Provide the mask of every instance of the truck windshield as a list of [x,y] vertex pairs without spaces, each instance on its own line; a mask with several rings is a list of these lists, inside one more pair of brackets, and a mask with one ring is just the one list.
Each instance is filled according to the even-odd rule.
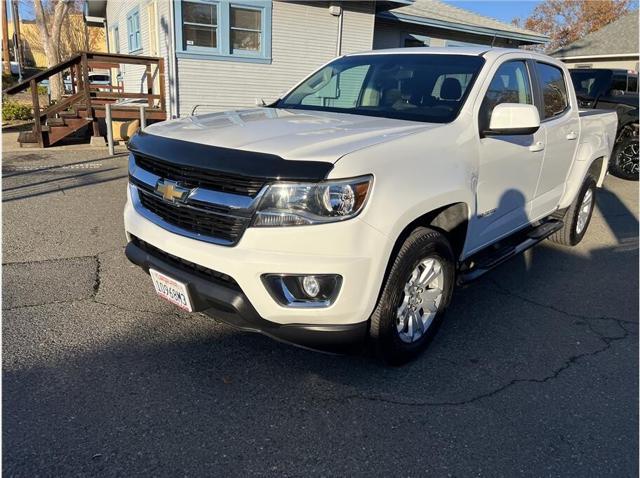
[[340,58],[316,72],[274,105],[274,107],[339,112],[417,121],[444,123],[453,121],[457,116],[484,62],[483,58],[478,56],[431,54],[401,54],[356,55]]

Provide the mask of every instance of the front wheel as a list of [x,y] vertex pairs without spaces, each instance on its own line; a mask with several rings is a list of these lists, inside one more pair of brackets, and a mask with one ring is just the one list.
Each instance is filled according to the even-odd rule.
[[402,245],[393,263],[378,303],[371,317],[370,336],[373,347],[378,356],[391,365],[401,365],[413,359],[426,348],[437,331],[452,294],[455,275],[455,258],[451,247],[445,236],[438,231],[421,227],[413,231]]
[[585,179],[581,188],[573,202],[568,209],[556,213],[555,217],[564,220],[564,226],[552,235],[549,239],[562,245],[573,246],[577,245],[583,238],[590,222],[595,204],[596,188],[596,182],[594,178],[588,175]]

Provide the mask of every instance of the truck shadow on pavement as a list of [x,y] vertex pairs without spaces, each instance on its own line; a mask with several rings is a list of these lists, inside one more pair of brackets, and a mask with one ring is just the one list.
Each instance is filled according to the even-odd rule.
[[[100,259],[98,265],[96,291],[86,301],[52,304],[61,318],[38,312],[37,307],[5,310],[4,395],[5,471],[10,474],[35,461],[50,462],[53,455],[66,456],[51,472],[117,470],[117,462],[136,452],[156,459],[158,441],[164,449],[183,450],[176,461],[143,465],[145,472],[189,471],[200,460],[219,460],[222,453],[239,454],[255,452],[247,436],[295,444],[308,438],[303,425],[314,420],[352,423],[352,419],[371,420],[360,413],[363,402],[375,402],[384,406],[416,406],[411,412],[419,419],[429,420],[430,407],[457,407],[493,397],[516,385],[544,383],[556,379],[572,367],[623,343],[637,353],[638,253],[638,220],[610,191],[600,190],[597,209],[604,220],[590,226],[614,238],[608,246],[583,245],[574,249],[563,248],[547,242],[514,259],[464,289],[458,289],[443,326],[425,355],[403,368],[386,368],[365,357],[330,356],[294,348],[255,334],[239,332],[202,316],[183,314],[167,307],[146,311],[116,293],[126,274],[152,294],[148,278],[140,271],[115,264],[119,276],[100,278]],[[21,347],[42,349],[46,364],[31,354],[16,359],[14,351]],[[31,336],[18,335],[11,324],[33,323]],[[236,465],[219,462],[218,472],[238,471]],[[628,388],[637,393],[637,373],[627,379],[636,383]],[[71,343],[61,343],[56,337],[71,336]],[[105,299],[100,289],[116,291]],[[308,443],[322,446],[319,436]],[[50,456],[33,457],[45,449]],[[359,430],[365,426],[360,421],[352,426]],[[9,441],[23,445],[7,447]],[[384,408],[393,417],[394,408]]]

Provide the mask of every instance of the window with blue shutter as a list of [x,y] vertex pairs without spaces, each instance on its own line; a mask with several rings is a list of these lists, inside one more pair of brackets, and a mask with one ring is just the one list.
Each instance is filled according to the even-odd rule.
[[269,63],[271,56],[271,0],[175,0],[177,57]]
[[127,15],[128,48],[130,53],[138,51],[142,49],[141,39],[140,24],[140,19],[139,10],[140,9],[136,8]]

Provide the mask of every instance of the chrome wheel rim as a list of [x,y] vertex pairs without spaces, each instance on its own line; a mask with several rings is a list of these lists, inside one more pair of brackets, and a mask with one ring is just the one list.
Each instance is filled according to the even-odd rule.
[[576,233],[581,234],[585,228],[591,211],[593,200],[593,191],[590,187],[585,193],[578,214],[576,226]]
[[617,153],[617,157],[618,167],[624,172],[631,175],[638,174],[639,168],[639,154],[640,150],[638,140],[629,144]]
[[444,282],[444,273],[442,264],[437,258],[428,258],[421,261],[412,272],[404,287],[404,295],[401,305],[397,308],[396,322],[398,335],[403,342],[411,343],[420,339],[432,324],[438,311],[443,296]]

